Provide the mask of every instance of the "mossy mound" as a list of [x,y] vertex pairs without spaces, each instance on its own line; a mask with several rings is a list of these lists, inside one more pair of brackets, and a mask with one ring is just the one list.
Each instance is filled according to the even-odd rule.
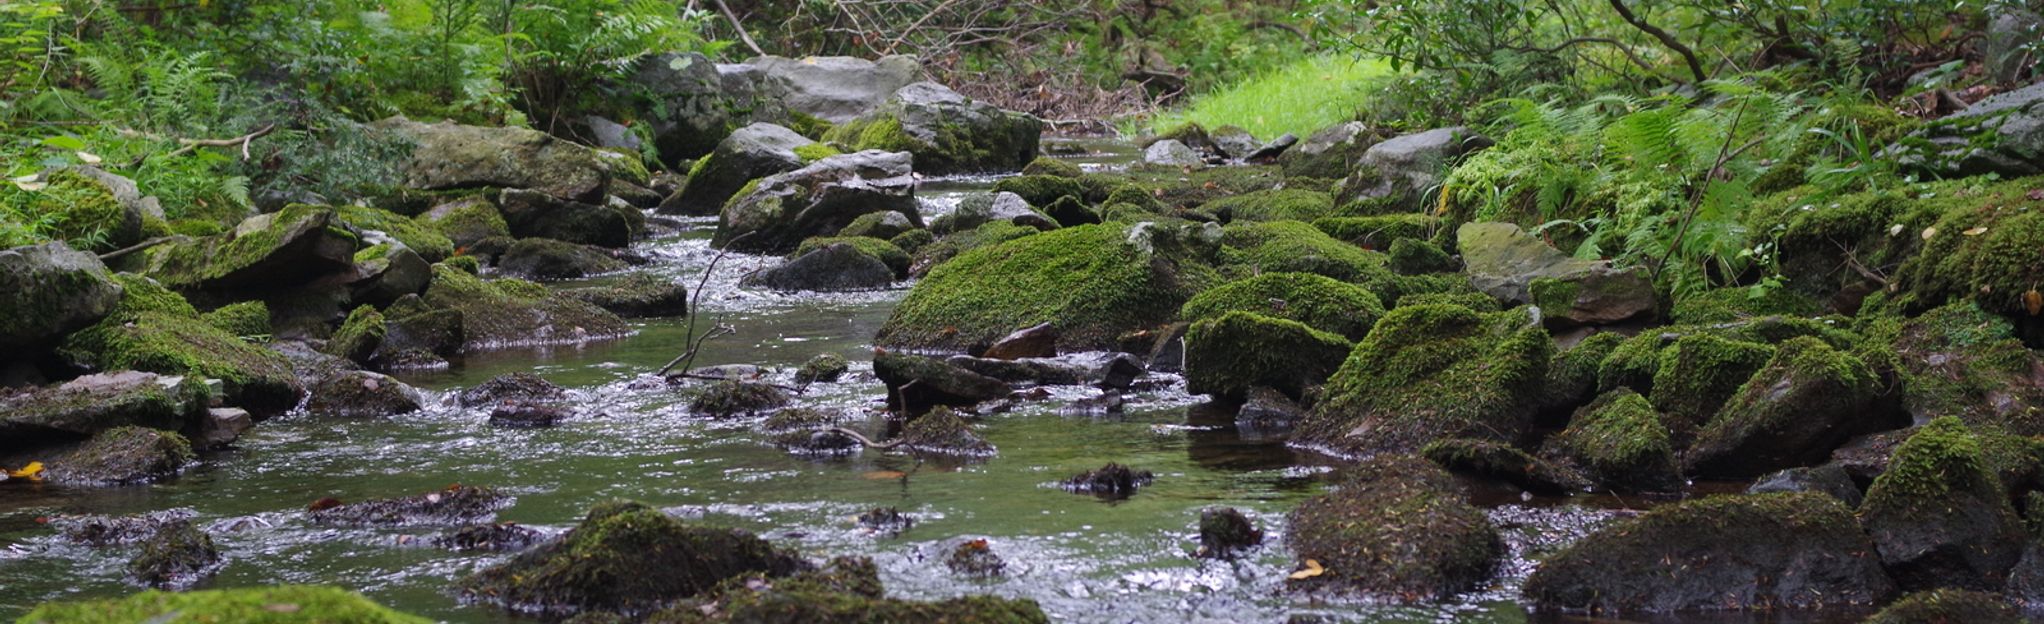
[[1579,466],[1603,487],[1624,492],[1675,490],[1683,485],[1669,431],[1647,400],[1628,389],[1619,389],[1603,395],[1578,411],[1566,429],[1550,438],[1544,454],[1562,458],[1569,463]]
[[1528,308],[1484,315],[1452,304],[1401,307],[1388,312],[1327,384],[1326,398],[1302,424],[1294,439],[1345,453],[1413,452],[1433,440],[1457,436],[1510,442],[1522,431],[1535,407],[1554,343]]
[[1686,471],[1699,476],[1736,479],[1753,478],[1779,469],[1819,464],[1837,447],[1854,436],[1903,426],[1895,410],[1883,408],[1881,379],[1860,359],[1812,337],[1800,337],[1782,343],[1768,365],[1753,375],[1697,434],[1684,459]]
[[1077,178],[1085,172],[1075,164],[1055,158],[1047,157],[1038,157],[1023,168],[1021,174],[1026,175],[1042,175],[1072,178]]
[[1387,252],[1387,256],[1390,268],[1395,272],[1406,275],[1452,272],[1458,267],[1453,257],[1431,242],[1416,238],[1397,238],[1392,241]]
[[909,254],[890,242],[877,238],[854,236],[838,236],[836,237],[814,237],[804,240],[788,258],[793,259],[836,243],[844,243],[850,245],[862,254],[880,261],[893,271],[897,278],[908,277],[912,259]]
[[466,349],[479,351],[506,347],[551,344],[568,344],[626,335],[630,328],[618,317],[593,305],[551,292],[537,284],[514,279],[488,281],[445,264],[433,266],[433,278],[422,300],[430,307],[459,312]]
[[1304,397],[1307,387],[1318,386],[1341,365],[1354,345],[1342,336],[1322,331],[1298,322],[1245,311],[1230,311],[1218,316],[1194,322],[1185,335],[1185,375],[1188,392],[1241,400],[1253,386],[1268,386],[1295,398]]
[[488,197],[472,196],[437,206],[418,216],[414,220],[438,233],[455,245],[457,251],[490,237],[510,237],[509,227],[502,214]]
[[1284,272],[1313,273],[1344,281],[1359,283],[1391,275],[1383,256],[1334,239],[1305,223],[1296,221],[1273,222],[1232,225],[1224,229],[1223,244],[1226,248],[1222,261],[1224,272],[1239,275]]
[[1335,216],[1335,208],[1332,196],[1323,192],[1289,188],[1258,191],[1214,200],[1202,204],[1201,209],[1226,222],[1233,221],[1269,221],[1292,220],[1304,222]]
[[1587,489],[1591,484],[1582,474],[1572,468],[1531,455],[1512,445],[1491,440],[1455,438],[1434,441],[1422,448],[1418,454],[1446,469],[1457,473],[1508,483],[1528,491],[1556,494],[1563,494]]
[[[1188,172],[1181,167],[1169,166],[1137,165],[1118,175],[1092,174],[1081,178],[1080,183],[1091,185],[1094,191],[1086,197],[1104,205],[1117,202],[1112,196],[1114,189],[1131,188],[1159,208],[1158,212],[1205,208],[1205,204],[1215,200],[1273,189],[1285,184],[1285,177],[1276,166],[1254,165],[1211,167]],[[1098,195],[1100,189],[1108,189],[1107,195]]]
[[182,592],[147,591],[124,598],[97,601],[45,603],[21,618],[20,622],[36,624],[131,624],[137,622],[169,624],[203,624],[232,622],[250,624],[429,624],[431,620],[390,610],[350,591],[324,586],[276,586],[272,587]]
[[1428,215],[1412,213],[1372,216],[1348,217],[1332,217],[1313,220],[1312,225],[1338,240],[1371,249],[1388,250],[1394,241],[1401,239],[1429,240],[1439,225],[1439,219]]
[[2015,336],[2014,327],[2004,318],[1991,314],[1970,301],[1940,307],[1913,319],[1895,322],[1893,342],[1900,364],[1904,408],[1919,419],[1947,415],[1955,416],[1970,425],[1998,427],[2020,435],[2044,435],[2044,381],[2034,373],[2044,365],[2037,353],[2026,348]]
[[166,525],[142,543],[139,552],[127,565],[129,576],[144,585],[156,589],[187,589],[208,576],[221,564],[220,553],[209,535],[193,526],[189,521],[180,521]]
[[1796,316],[1814,316],[1822,313],[1822,304],[1804,294],[1784,288],[1761,289],[1742,287],[1730,287],[1710,290],[1686,296],[1678,300],[1669,311],[1669,319],[1675,324],[1705,324],[1724,323],[1771,315]]
[[278,414],[295,406],[304,390],[284,356],[250,344],[200,319],[197,313],[184,299],[147,278],[130,274],[115,275],[125,292],[114,312],[95,325],[70,335],[58,350],[69,360],[100,370],[134,370],[173,375],[189,375],[222,381],[229,402],[261,415]]
[[1938,306],[1953,300],[1970,299],[1991,312],[2020,317],[2035,317],[2044,312],[2030,304],[2044,283],[2044,235],[2044,196],[2034,192],[2044,184],[2044,177],[2034,177],[1952,190],[1952,194],[1920,202],[1940,212],[1941,218],[1920,233],[1923,248],[1903,264],[1897,278],[1911,307],[1920,309]]
[[813,357],[798,368],[795,374],[796,383],[807,384],[821,382],[835,382],[849,371],[849,365],[844,357],[833,353],[826,353]]
[[500,604],[514,610],[562,615],[593,610],[640,616],[712,589],[724,579],[751,572],[780,578],[811,567],[806,561],[744,531],[694,526],[638,502],[611,502],[594,507],[580,525],[563,536],[458,581],[458,586],[469,599]]
[[1706,497],[1658,507],[1640,516],[1610,524],[1547,558],[1525,583],[1524,596],[1542,606],[1612,613],[1712,610],[1812,609],[1825,606],[1875,605],[1893,592],[1893,584],[1882,570],[1872,544],[1846,507],[1825,494],[1803,492]]
[[2001,484],[1984,460],[1979,439],[1956,418],[1942,417],[1922,427],[1895,450],[1888,469],[1872,482],[1859,513],[1889,571],[1904,588],[1957,587],[1971,589],[1999,589],[2022,552],[2024,530]]
[[1269,317],[1300,322],[1316,330],[1337,334],[1352,340],[1362,340],[1385,311],[1381,303],[1368,289],[1320,275],[1308,273],[1268,273],[1216,286],[1195,296],[1184,305],[1180,315],[1183,320],[1196,321],[1212,319],[1234,311],[1251,312]]
[[268,306],[263,301],[246,301],[227,305],[201,315],[201,319],[208,324],[237,337],[248,338],[261,338],[271,335],[271,320]]
[[1050,621],[1033,600],[1003,598],[992,596],[968,596],[933,602],[920,602],[886,598],[871,559],[840,557],[819,571],[803,572],[784,579],[737,577],[721,585],[713,599],[692,602],[655,614],[646,621],[650,624],[704,624],[768,622],[797,622],[821,624],[1044,624]]
[[2024,615],[1999,594],[1957,589],[1938,589],[1908,594],[1862,622],[1862,624],[2017,624],[2028,622]]
[[1768,316],[1746,320],[1708,325],[1667,326],[1635,335],[1616,347],[1599,367],[1598,380],[1600,389],[1609,390],[1624,386],[1649,397],[1665,350],[1684,337],[1699,334],[1709,334],[1727,340],[1775,345],[1798,337],[1812,337],[1840,351],[1855,351],[1863,342],[1863,337],[1849,329],[1841,319],[1830,317],[1812,319],[1780,316]]
[[1773,358],[1776,350],[1771,345],[1723,338],[1713,334],[1702,333],[1683,336],[1661,350],[1654,374],[1650,396],[1653,407],[1667,413],[1666,422],[1685,440],[1717,413],[1724,403]]
[[[1557,351],[1550,361],[1547,371],[1547,380],[1538,405],[1543,412],[1558,413],[1563,417],[1597,397],[1597,374],[1602,361],[1627,338],[1621,334],[1610,332],[1599,332],[1564,350]],[[1494,302],[1488,295],[1477,295],[1484,300]],[[1420,297],[1443,297],[1438,295]]]
[[969,457],[992,457],[998,450],[974,431],[969,423],[948,408],[939,406],[912,420],[902,428],[900,440],[908,450],[920,453]]
[[1298,560],[1316,562],[1325,572],[1292,582],[1294,587],[1330,587],[1408,601],[1429,600],[1471,589],[1489,578],[1504,549],[1501,539],[1484,512],[1462,501],[1463,494],[1450,475],[1416,456],[1389,454],[1367,460],[1337,476],[1339,489],[1303,502],[1290,514],[1291,532],[1286,541]]
[[1010,192],[1020,196],[1030,205],[1036,207],[1048,207],[1063,197],[1070,196],[1086,201],[1089,196],[1087,187],[1073,176],[1065,176],[1045,174],[1031,174],[1026,171],[1024,175],[1002,179],[991,186],[990,193]]
[[435,228],[406,217],[381,209],[355,205],[349,205],[335,208],[339,221],[366,234],[370,231],[379,231],[405,245],[430,263],[442,261],[455,254],[456,246],[448,237]]
[[889,211],[869,213],[854,219],[836,234],[840,237],[868,237],[887,240],[917,228],[904,214]]
[[88,326],[103,318],[121,301],[120,289],[105,266],[95,254],[74,250],[62,242],[0,249],[0,308],[9,311],[5,317],[0,317],[0,347],[16,357],[29,355],[22,350],[42,350],[70,333]]
[[909,292],[876,337],[881,345],[968,351],[985,346],[1018,329],[1049,322],[1058,330],[1060,350],[1112,349],[1116,336],[1131,330],[1160,325],[1174,318],[1183,304],[1207,282],[1201,264],[1183,242],[1163,234],[1139,239],[1140,231],[1109,225],[1090,225],[1055,230],[969,251],[935,268]]
[[974,229],[952,233],[937,239],[929,230],[913,230],[890,242],[906,251],[910,247],[902,245],[902,238],[913,236],[919,239],[930,239],[915,245],[911,267],[911,275],[926,275],[934,268],[953,259],[966,252],[1037,234],[1040,230],[1004,221],[983,224]]
[[323,351],[334,356],[365,364],[377,353],[387,332],[386,318],[372,306],[363,305],[358,307],[351,312],[327,342]]
[[174,432],[133,426],[122,426],[98,433],[76,450],[51,462],[49,478],[55,482],[78,485],[115,485],[144,483],[176,475],[197,458],[190,443],[185,437]]

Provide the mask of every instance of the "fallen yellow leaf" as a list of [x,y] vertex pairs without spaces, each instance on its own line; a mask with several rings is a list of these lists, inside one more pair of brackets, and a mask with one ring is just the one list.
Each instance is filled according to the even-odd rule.
[[1325,570],[1320,563],[1313,559],[1307,559],[1304,563],[1304,569],[1293,572],[1288,576],[1292,580],[1301,580],[1319,576],[1325,573]]
[[18,470],[11,470],[7,472],[8,476],[12,478],[28,478],[32,479],[37,478],[44,470],[44,463],[37,461],[32,461],[22,468]]
[[1961,233],[1966,236],[1977,236],[1988,231],[1988,228],[1983,226],[1979,227],[1975,227],[1964,231]]

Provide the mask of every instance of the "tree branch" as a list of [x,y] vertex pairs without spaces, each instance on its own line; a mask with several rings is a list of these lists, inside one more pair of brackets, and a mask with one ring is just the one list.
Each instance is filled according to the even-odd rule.
[[1694,52],[1668,32],[1647,22],[1633,13],[1621,0],[1608,0],[1610,4],[1623,20],[1660,41],[1665,46],[1683,57],[1696,82],[1707,81],[1709,77]]

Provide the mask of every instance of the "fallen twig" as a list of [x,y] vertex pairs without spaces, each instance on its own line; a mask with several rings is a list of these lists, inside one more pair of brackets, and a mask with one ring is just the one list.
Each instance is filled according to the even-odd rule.
[[693,360],[705,343],[711,338],[724,333],[736,333],[727,325],[721,325],[699,337],[694,333],[696,321],[700,316],[701,303],[704,297],[707,283],[721,261],[730,251],[731,247],[756,232],[748,232],[738,236],[727,242],[726,247],[717,254],[705,270],[691,298],[688,312],[687,349],[660,369],[655,375],[664,376],[679,365],[686,371],[692,369]]
[[[200,147],[228,147],[239,146],[242,160],[246,161],[250,158],[249,147],[253,140],[271,133],[276,127],[273,123],[250,133],[237,137],[225,139],[177,139],[182,146],[163,155],[167,157],[175,157],[194,151]],[[127,166],[132,167],[140,165],[148,156],[145,154],[138,157]]]
[[169,241],[174,237],[165,236],[152,238],[128,247],[100,254],[97,257],[103,262],[116,259]]
[[851,438],[866,447],[881,450],[886,450],[899,446],[905,442],[899,438],[883,442],[876,442],[857,432],[845,428],[833,426],[825,426],[816,431],[837,433]]

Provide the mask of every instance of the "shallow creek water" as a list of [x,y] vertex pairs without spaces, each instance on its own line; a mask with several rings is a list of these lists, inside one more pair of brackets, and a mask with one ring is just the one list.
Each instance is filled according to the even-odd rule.
[[[601,344],[477,354],[450,372],[409,377],[436,405],[420,413],[370,422],[299,414],[273,419],[171,483],[103,490],[13,486],[0,491],[0,620],[12,619],[45,599],[119,596],[137,590],[122,581],[126,551],[64,545],[37,519],[59,514],[187,511],[212,531],[228,562],[209,587],[321,582],[356,589],[391,607],[451,622],[530,622],[488,606],[462,604],[450,589],[453,579],[505,556],[446,552],[418,543],[442,528],[342,529],[313,526],[301,510],[322,496],[350,500],[403,496],[458,483],[499,487],[517,497],[497,518],[559,533],[594,503],[621,498],[639,500],[704,523],[748,529],[818,559],[847,554],[872,556],[891,596],[928,600],[980,592],[1035,599],[1060,622],[1277,621],[1308,614],[1336,622],[1553,622],[1516,604],[1517,586],[1531,569],[1523,555],[1562,545],[1615,515],[1602,509],[1641,502],[1528,500],[1501,492],[1485,496],[1514,553],[1495,586],[1443,605],[1398,607],[1280,592],[1293,563],[1283,549],[1284,511],[1322,490],[1325,459],[1237,433],[1227,412],[1206,406],[1174,377],[1154,375],[1120,415],[1088,414],[1071,408],[1092,389],[1054,388],[1052,399],[978,421],[1000,455],[986,461],[926,461],[875,452],[830,459],[799,458],[765,444],[756,419],[717,421],[691,416],[682,396],[649,376],[681,350],[690,327],[685,318],[642,321],[633,337]],[[732,254],[711,277],[698,332],[723,322],[737,333],[710,342],[697,365],[754,364],[788,370],[819,353],[840,353],[854,364],[845,382],[812,386],[797,404],[842,410],[869,432],[881,432],[882,387],[870,373],[871,338],[904,292],[784,296],[736,287],[738,276],[780,260]],[[575,391],[581,414],[551,430],[507,430],[488,427],[485,412],[440,406],[440,394],[513,371],[531,371]],[[1198,512],[1215,504],[1241,508],[1267,531],[1267,545],[1240,562],[1193,559]],[[644,270],[696,284],[713,258],[709,221],[642,246],[657,262]],[[1127,500],[1107,501],[1059,490],[1053,482],[1112,460],[1153,471],[1157,482]],[[942,565],[946,547],[970,537],[983,537],[1010,564],[1005,579],[961,580]],[[892,506],[917,517],[914,527],[896,536],[866,534],[850,518],[875,506]],[[990,179],[932,180],[920,189],[927,211],[942,214],[962,192],[985,189]],[[1088,167],[1116,166],[1134,157],[1127,144],[1088,141],[1089,154],[1068,157]],[[1681,621],[1757,621],[1686,617]]]

